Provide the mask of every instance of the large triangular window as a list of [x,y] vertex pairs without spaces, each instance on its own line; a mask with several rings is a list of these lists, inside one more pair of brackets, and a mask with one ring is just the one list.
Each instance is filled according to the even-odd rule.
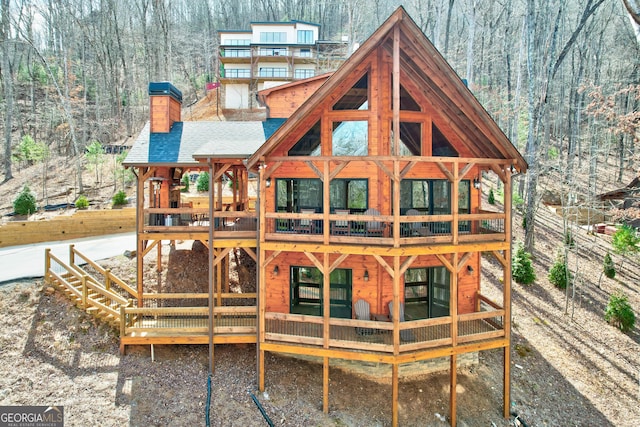
[[459,157],[459,153],[437,127],[434,123],[432,129],[432,156],[455,157]]
[[422,123],[406,122],[400,122],[400,156],[420,156],[422,152],[421,146],[422,136]]
[[290,150],[289,149],[288,156],[319,156],[321,153],[321,131],[320,120],[314,126],[310,128]]
[[347,92],[333,107],[333,110],[366,110],[369,108],[368,97],[368,73],[365,73]]
[[[404,87],[403,85],[400,85],[400,110],[403,111],[418,111],[416,112],[422,111],[420,106],[411,95]],[[393,110],[393,96],[390,96],[390,110]],[[393,85],[392,83],[390,94],[393,94]]]

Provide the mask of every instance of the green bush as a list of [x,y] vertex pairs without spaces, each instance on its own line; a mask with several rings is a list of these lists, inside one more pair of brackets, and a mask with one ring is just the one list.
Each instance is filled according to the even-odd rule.
[[512,199],[513,203],[514,206],[517,210],[522,211],[524,206],[524,200],[520,195],[520,194],[514,191]]
[[491,188],[488,195],[488,203],[492,205],[496,204],[495,203],[495,195],[493,189],[494,188]]
[[612,236],[612,246],[617,253],[622,254],[626,254],[638,252],[640,250],[639,246],[640,240],[634,228],[628,225],[624,225],[619,228],[616,231]]
[[34,213],[36,210],[36,198],[27,185],[25,185],[22,190],[16,198],[13,203],[14,212],[19,215],[28,215]]
[[182,182],[183,187],[181,190],[181,192],[189,192],[190,184],[190,179],[189,174],[184,174],[181,179],[181,184]]
[[607,253],[604,258],[603,266],[603,270],[604,274],[607,278],[612,279],[615,277],[616,273],[615,267],[611,257],[609,253]]
[[78,209],[87,209],[89,205],[89,201],[86,196],[82,195],[80,195],[76,201],[75,203],[75,207]]
[[569,248],[573,249],[575,246],[575,242],[572,234],[570,230],[568,230],[565,232],[564,239],[564,244]]
[[127,198],[126,193],[122,190],[120,190],[113,196],[112,201],[112,206],[119,206],[126,205],[127,203]]
[[559,255],[553,265],[549,272],[548,277],[551,283],[558,288],[565,289],[572,278],[572,274],[568,269],[566,261],[564,256]]
[[623,332],[627,332],[634,328],[635,322],[635,315],[631,306],[629,303],[626,295],[620,291],[619,291],[611,295],[607,306],[605,310],[605,320],[610,324],[618,328]]
[[526,252],[523,245],[519,244],[512,262],[512,276],[515,281],[520,284],[527,285],[532,283],[537,279],[531,261],[530,253]]
[[198,177],[196,184],[197,191],[200,192],[205,192],[209,191],[209,173],[207,172],[201,172]]

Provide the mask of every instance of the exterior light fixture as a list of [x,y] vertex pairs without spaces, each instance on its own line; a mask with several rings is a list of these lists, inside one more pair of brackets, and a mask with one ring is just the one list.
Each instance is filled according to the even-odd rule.
[[476,178],[474,178],[473,183],[474,188],[476,189],[480,189],[481,185],[481,183],[480,179]]
[[473,274],[474,270],[474,269],[471,265],[467,265],[467,271],[469,275]]
[[369,280],[369,273],[367,269],[366,268],[364,274],[363,278],[365,282],[368,282]]
[[273,275],[276,276],[279,274],[279,268],[277,264],[273,269]]
[[265,182],[265,185],[268,189],[271,185],[271,178],[267,178]]

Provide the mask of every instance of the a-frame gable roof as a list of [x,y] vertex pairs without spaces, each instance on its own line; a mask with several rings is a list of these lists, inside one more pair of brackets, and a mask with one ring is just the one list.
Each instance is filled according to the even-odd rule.
[[434,123],[439,120],[447,125],[472,157],[512,160],[516,169],[523,172],[527,169],[526,161],[439,52],[427,38],[403,8],[399,7],[323,85],[260,147],[248,161],[248,168],[256,169],[259,161],[275,150],[284,139],[315,114],[315,111],[328,96],[332,96],[344,82],[352,80],[353,74],[362,70],[362,64],[382,46],[392,58],[394,53],[393,44],[393,34],[397,26],[400,37],[399,44],[401,76],[412,81],[433,104]]

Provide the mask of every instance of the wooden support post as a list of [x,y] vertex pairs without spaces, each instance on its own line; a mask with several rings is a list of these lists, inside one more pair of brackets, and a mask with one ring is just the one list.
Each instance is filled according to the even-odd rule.
[[72,243],[69,247],[69,264],[70,266],[74,266],[75,264],[75,257],[74,246]]
[[215,279],[214,270],[215,266],[214,243],[214,227],[213,188],[213,175],[215,171],[214,166],[209,161],[209,183],[209,195],[208,199],[209,217],[210,220],[208,230],[208,318],[208,331],[209,369],[210,376],[214,373],[214,352],[215,348],[214,341],[214,332],[215,324],[214,313],[215,299],[214,301]]
[[[511,248],[504,250],[504,257],[505,261],[503,272],[503,304],[505,312],[504,319],[504,325],[506,344],[504,351],[504,381],[503,385],[504,407],[504,419],[510,418],[510,358],[511,336],[511,284],[512,280],[511,269]],[[505,170],[504,192],[505,228],[505,234],[511,243],[512,223],[512,182],[510,170]]]
[[452,354],[450,358],[450,422],[451,426],[456,426],[457,422],[457,363],[457,354]]
[[259,384],[259,390],[260,392],[264,392],[265,388],[265,351],[261,349],[258,353],[258,368]]
[[144,257],[143,253],[144,245],[139,235],[138,234],[137,243],[136,261],[137,275],[137,304],[139,308],[143,307],[143,301],[144,261]]
[[450,314],[452,319],[451,328],[451,332],[452,344],[454,347],[457,345],[458,333],[458,252],[453,254],[451,277],[450,302]]
[[503,386],[504,400],[504,418],[509,420],[510,416],[510,346],[504,346],[504,382]]
[[124,336],[125,336],[126,332],[126,313],[125,306],[121,304],[120,309],[120,335],[121,341]]
[[51,277],[49,274],[51,267],[51,262],[50,255],[51,249],[46,247],[45,252],[45,266],[44,273],[45,281],[50,284]]
[[[401,278],[399,273],[400,269],[400,256],[394,256],[393,279],[393,312],[391,313],[393,324],[393,355],[400,355],[400,332],[399,328],[400,324],[400,304],[404,304],[400,296],[400,282]],[[396,364],[393,368],[397,369]]]
[[398,408],[399,386],[399,366],[395,362],[392,366],[392,427],[398,427]]
[[323,412],[328,415],[329,409],[329,358],[324,356],[323,361]]
[[87,275],[83,275],[81,279],[82,289],[82,307],[86,310],[88,307],[87,299],[88,299],[87,277]]
[[106,269],[105,272],[105,289],[110,291],[111,289],[111,269]]
[[160,240],[157,245],[157,268],[156,268],[158,272],[162,272],[162,241]]

